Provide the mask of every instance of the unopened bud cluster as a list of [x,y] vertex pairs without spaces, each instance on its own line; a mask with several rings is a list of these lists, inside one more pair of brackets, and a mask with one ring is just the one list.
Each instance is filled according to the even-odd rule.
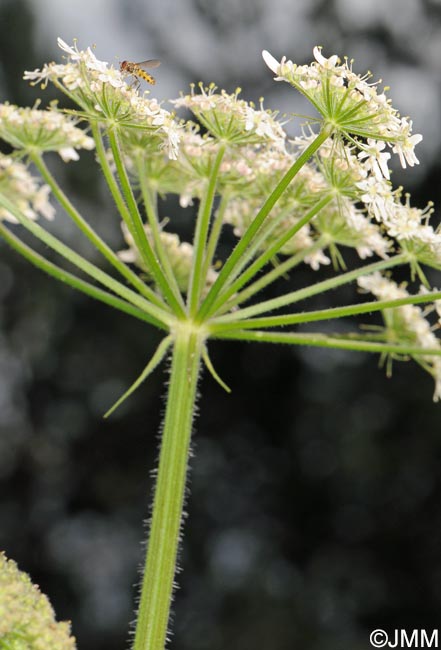
[[32,583],[30,577],[25,573],[19,570],[15,562],[6,559],[3,553],[0,553],[0,650],[75,650],[76,646],[75,640],[70,633],[70,624],[66,622],[56,622],[53,609],[47,597],[40,592],[37,586]]

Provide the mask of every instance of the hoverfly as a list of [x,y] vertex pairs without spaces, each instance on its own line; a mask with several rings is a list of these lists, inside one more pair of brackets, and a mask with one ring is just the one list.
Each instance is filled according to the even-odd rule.
[[153,76],[149,74],[146,70],[146,68],[155,68],[160,65],[160,61],[156,59],[151,59],[153,60],[149,60],[137,63],[132,62],[124,60],[125,61],[120,62],[120,69],[121,73],[133,76],[135,80],[136,86],[138,89],[140,84],[140,79],[146,80],[145,81],[153,86],[156,82]]

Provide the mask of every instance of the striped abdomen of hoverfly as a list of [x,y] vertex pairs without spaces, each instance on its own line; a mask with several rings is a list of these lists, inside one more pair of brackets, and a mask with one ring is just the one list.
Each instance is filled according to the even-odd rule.
[[140,79],[146,80],[145,81],[153,86],[156,82],[154,78],[146,69],[151,68],[155,68],[160,65],[160,61],[156,59],[136,63],[128,61],[122,61],[120,64],[120,71],[126,74],[131,75],[135,78],[138,83]]

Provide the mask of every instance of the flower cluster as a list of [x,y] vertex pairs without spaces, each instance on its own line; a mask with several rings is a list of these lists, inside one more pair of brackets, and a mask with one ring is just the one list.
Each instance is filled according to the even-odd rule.
[[[161,179],[160,190],[174,192],[180,194],[180,204],[184,207],[192,204],[194,198],[200,198],[204,191],[220,146],[219,142],[213,137],[206,133],[202,136],[198,131],[197,126],[191,123],[187,123],[181,139],[180,148],[180,155],[177,163],[174,167],[175,175],[173,186],[168,183],[167,178]],[[249,144],[245,146],[231,147],[227,148],[222,158],[219,170],[217,184],[217,191],[219,195],[228,194],[229,197],[243,196],[245,200],[249,197],[257,178],[263,173],[268,177],[272,173],[280,169],[279,163],[283,158],[285,171],[286,163],[289,159],[282,150],[270,146],[253,145]],[[265,165],[267,170],[262,170]]]
[[[162,108],[157,101],[140,95],[135,87],[127,84],[127,74],[97,58],[90,48],[84,51],[78,50],[77,46],[71,47],[59,38],[58,45],[68,56],[68,62],[64,64],[51,63],[45,64],[43,68],[25,72],[24,78],[34,84],[41,83],[45,85],[50,81],[80,106],[82,110],[82,116],[101,122],[105,122],[114,127],[118,124],[124,134],[124,128],[136,131],[140,137],[145,134],[158,136],[154,146],[164,148],[171,160],[177,157],[179,138],[179,129],[171,113]],[[147,144],[152,148],[151,138]]]
[[48,600],[31,581],[28,575],[20,571],[14,562],[5,558],[4,554],[0,554],[0,648],[6,650],[75,650],[75,639],[70,634],[70,624],[66,622],[56,622],[53,610]]
[[[297,224],[302,217],[325,197],[329,197],[329,202],[319,210],[314,218],[283,245],[279,252],[283,255],[292,255],[315,246],[318,239],[322,242],[322,248],[328,245],[333,253],[337,244],[355,248],[362,259],[374,255],[386,257],[391,245],[383,230],[373,222],[374,218],[361,200],[357,183],[373,174],[366,161],[360,161],[342,141],[329,138],[320,149],[312,162],[305,165],[290,184],[269,216],[269,236],[262,244],[263,250]],[[234,226],[235,235],[240,237],[255,217],[265,198],[283,174],[316,136],[310,132],[289,142],[285,151],[271,150],[247,150],[244,154],[250,171],[247,176],[248,188],[241,187],[237,192],[229,187],[233,198],[225,210],[225,221]],[[329,264],[330,260],[320,249],[304,259],[316,270],[320,264]]]
[[[68,62],[64,64],[58,64],[54,62],[46,63],[43,68],[32,71],[25,71],[23,79],[31,81],[33,85],[40,83],[44,88],[49,81],[58,83],[68,91],[72,92],[82,89],[86,91],[92,86],[97,90],[102,90],[103,84],[107,84],[115,88],[122,88],[125,84],[124,77],[120,70],[108,66],[107,62],[101,61],[95,56],[90,47],[85,51],[78,50],[77,46],[71,47],[58,37],[57,41],[59,46],[68,56]],[[88,72],[93,72],[97,75],[87,76]]]
[[[414,149],[422,137],[413,133],[411,120],[401,117],[377,82],[353,72],[350,61],[341,62],[336,55],[326,58],[316,46],[312,64],[300,66],[283,58],[279,63],[266,50],[262,56],[279,81],[287,81],[307,97],[323,118],[319,133],[306,126],[301,135],[290,139],[277,113],[241,99],[239,90],[229,93],[213,84],[192,85],[190,91],[171,102],[175,110],[188,108],[194,118],[179,120],[147,94],[139,94],[139,83],[128,85],[130,75],[136,80],[136,66],[125,61],[119,69],[97,58],[91,49],[83,50],[57,39],[67,58],[63,64],[51,63],[24,75],[33,84],[54,84],[79,107],[66,116],[53,105],[49,110],[23,109],[6,104],[0,105],[0,136],[33,159],[65,209],[72,210],[54,181],[34,154],[57,150],[64,160],[78,159],[77,149],[97,147],[97,157],[124,221],[123,231],[128,248],[118,253],[120,260],[137,266],[165,301],[173,304],[177,289],[185,294],[191,285],[190,305],[205,316],[220,310],[220,298],[232,292],[229,282],[243,288],[262,268],[264,275],[255,285],[264,286],[303,261],[315,270],[332,262],[335,270],[347,266],[340,247],[353,248],[361,259],[379,256],[381,268],[409,263],[412,281],[416,276],[429,288],[422,264],[441,270],[441,231],[429,223],[433,205],[420,209],[411,205],[409,197],[390,183],[389,161],[395,153],[404,167],[418,164]],[[50,219],[53,214],[47,185],[39,186],[16,159],[0,158],[0,192],[4,195],[0,218],[14,220],[14,206],[33,220],[40,213]],[[171,194],[178,195],[181,207],[199,203],[193,245],[162,229],[156,209],[156,199]],[[400,317],[402,341],[426,347],[435,344],[428,332],[415,324],[419,317],[425,323],[423,312],[414,307],[393,312],[396,326]],[[218,275],[218,245],[226,224],[241,241]],[[134,217],[141,228],[142,211],[138,209],[138,198],[143,202],[149,225],[142,225],[155,258],[140,251],[131,235]],[[359,284],[381,298],[386,283],[394,295],[408,295],[403,288],[374,275]],[[426,358],[424,364],[438,378],[439,363],[435,357]],[[79,119],[89,123],[94,140],[76,125]],[[206,305],[201,304],[211,286],[219,279]],[[133,282],[133,271],[125,268],[123,274]],[[239,249],[245,260],[233,259]],[[422,338],[411,337],[412,327]],[[437,378],[436,398],[441,391]],[[168,281],[174,290],[167,291]]]
[[413,265],[422,263],[437,269],[441,269],[441,233],[440,228],[434,229],[428,222],[433,210],[431,202],[423,209],[411,206],[409,194],[405,196],[404,203],[401,199],[400,191],[393,192],[388,182],[370,177],[357,184],[362,193],[360,198],[368,206],[368,210],[376,220],[382,223],[388,235],[397,241],[402,251],[406,252],[409,262]]
[[[441,340],[435,336],[432,325],[425,317],[429,310],[423,311],[417,305],[404,305],[399,307],[384,310],[385,334],[387,342],[396,344],[413,345],[422,349],[441,350]],[[357,284],[364,290],[373,293],[378,300],[394,300],[408,297],[409,295],[404,286],[400,286],[378,273],[360,277]],[[432,375],[435,381],[434,401],[441,401],[441,356],[424,355],[415,359]],[[434,305],[439,315],[441,311],[439,303]]]
[[219,93],[214,83],[206,87],[201,82],[198,86],[200,93],[195,92],[195,86],[192,84],[190,93],[172,101],[176,108],[188,108],[211,135],[220,140],[234,145],[265,144],[270,143],[274,146],[283,148],[286,136],[281,124],[276,119],[276,113],[263,109],[263,104],[257,109],[252,103],[239,99],[240,88],[235,93],[229,94],[222,89]]
[[[40,185],[35,177],[29,173],[26,166],[10,157],[0,154],[0,194],[4,196],[8,201],[28,218],[34,220],[40,215],[50,220],[54,218],[55,210],[49,201],[49,187],[46,185]],[[17,223],[17,219],[9,210],[4,207],[0,206],[0,220],[8,221],[13,223]]]
[[[265,196],[280,178],[283,172],[287,170],[294,159],[291,155],[277,151],[267,151],[250,158],[250,168],[253,169],[247,190],[239,189],[227,204],[223,221],[233,226],[235,235],[240,238],[252,222],[260,209]],[[313,205],[319,202],[326,192],[327,188],[324,177],[311,165],[305,165],[297,175],[271,212],[265,227],[266,236],[262,240],[260,248],[262,252],[285,235],[290,229],[294,228]],[[290,256],[302,251],[306,254],[313,248],[316,237],[310,224],[306,224],[291,237],[280,249],[279,254]],[[320,264],[329,264],[331,260],[321,251],[316,250],[305,259],[316,270]]]
[[[333,233],[332,241],[355,247],[362,258],[375,254],[384,257],[388,251],[395,247],[406,253],[411,266],[421,263],[440,269],[441,263],[441,233],[439,227],[436,231],[428,222],[433,211],[431,202],[423,210],[410,205],[410,196],[406,195],[403,203],[400,188],[394,189],[390,181],[386,176],[388,153],[381,153],[381,145],[377,151],[378,157],[374,159],[363,150],[357,156],[354,144],[346,144],[339,139],[329,138],[316,154],[316,164],[336,198],[334,216],[326,220],[326,228],[324,228],[324,214],[320,215],[313,224],[323,232]],[[299,152],[305,149],[315,135],[309,134],[295,139],[294,143]],[[368,140],[366,146],[372,147],[373,140]],[[372,223],[377,221],[380,227]]]
[[80,159],[76,149],[86,149],[90,150],[94,148],[94,140],[86,135],[84,131],[76,126],[76,121],[56,110],[54,105],[50,110],[43,110],[19,107],[9,104],[0,104],[0,137],[17,149],[36,152],[56,151],[65,162]]
[[[268,51],[262,51],[264,61],[275,74],[276,81],[286,81],[307,97],[328,124],[347,138],[356,142],[364,152],[364,156],[371,159],[373,167],[388,177],[387,164],[390,154],[383,151],[385,142],[389,145],[393,153],[397,154],[403,167],[419,164],[413,148],[423,139],[420,134],[412,134],[412,122],[401,116],[397,110],[393,108],[384,91],[379,90],[378,83],[370,82],[370,74],[360,76],[353,72],[351,63],[346,60],[342,64],[336,54],[326,59],[321,52],[321,48],[315,47],[313,52],[315,60],[309,65],[298,65],[283,57],[279,63]],[[368,139],[367,145],[363,142]]]

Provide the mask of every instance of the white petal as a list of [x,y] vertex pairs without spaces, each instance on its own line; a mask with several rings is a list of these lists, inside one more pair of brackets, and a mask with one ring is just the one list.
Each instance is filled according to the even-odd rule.
[[264,60],[264,61],[271,70],[276,74],[278,73],[279,68],[280,64],[279,63],[268,51],[264,50],[262,52],[262,56]]
[[328,58],[324,57],[321,53],[321,47],[315,46],[313,49],[313,53],[314,57],[318,63],[324,67],[329,69],[333,68],[338,64],[339,58],[336,54]]
[[78,56],[78,52],[77,52],[64,41],[59,37],[57,39],[57,43],[60,49],[61,49],[67,53],[75,60],[79,58]]

